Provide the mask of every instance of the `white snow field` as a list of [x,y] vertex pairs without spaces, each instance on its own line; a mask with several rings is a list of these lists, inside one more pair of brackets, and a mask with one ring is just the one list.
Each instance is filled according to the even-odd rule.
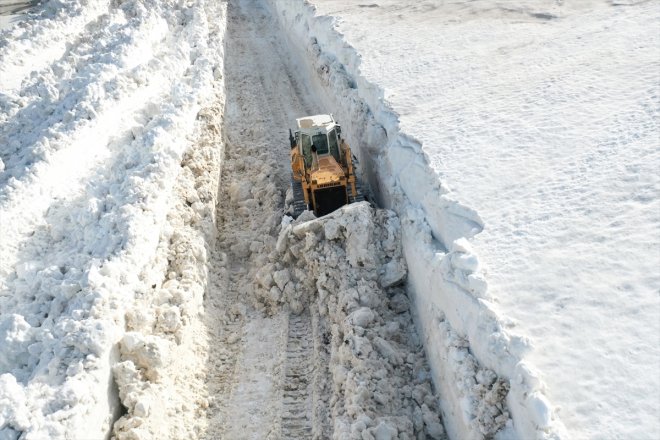
[[[554,2],[330,0],[48,0],[0,30],[0,440],[83,439],[491,439],[654,439],[660,436],[660,160],[658,117],[660,110],[660,8],[657,2],[614,1]],[[310,212],[292,220],[288,131],[298,116],[333,112],[360,162],[377,206],[358,202],[317,220]]]

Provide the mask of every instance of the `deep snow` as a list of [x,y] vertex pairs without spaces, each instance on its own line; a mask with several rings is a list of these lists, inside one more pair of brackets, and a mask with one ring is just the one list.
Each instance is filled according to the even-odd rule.
[[[340,118],[349,113],[363,133],[363,163],[373,158],[376,187],[391,188],[391,174],[412,205],[381,197],[402,213],[419,206],[439,247],[439,266],[432,263],[433,253],[417,258],[424,234],[413,236],[408,260],[419,301],[449,314],[449,324],[468,334],[478,360],[492,366],[497,345],[480,350],[493,327],[472,330],[465,320],[479,322],[479,315],[470,315],[471,301],[464,302],[461,289],[486,299],[508,334],[523,335],[520,357],[540,371],[542,382],[533,377],[531,386],[546,393],[535,402],[530,400],[528,416],[514,412],[514,422],[546,426],[553,412],[567,425],[569,438],[656,438],[660,433],[660,300],[657,289],[660,285],[660,152],[658,145],[660,46],[656,25],[660,12],[657,2],[416,2],[382,1],[367,3],[315,0],[317,18],[297,2],[278,3],[284,25],[299,31],[292,39],[302,50],[321,58],[313,63],[330,96],[334,96]],[[460,236],[473,237],[468,248],[480,258],[442,258]],[[489,285],[457,282],[456,271],[443,264],[448,263],[478,273]],[[360,111],[356,99],[368,105],[374,121],[388,133],[376,141],[378,130],[364,123],[372,118]],[[438,199],[453,199],[474,212],[448,204],[439,209],[427,195],[435,193]],[[439,192],[421,177],[431,169],[442,184]],[[514,380],[517,375],[502,357],[499,371]],[[451,212],[464,215],[462,232],[453,228]],[[437,269],[448,284],[425,284]],[[422,312],[421,324],[430,327],[435,314]],[[434,336],[426,348],[433,352]],[[413,269],[426,267],[416,277]]]
[[[411,4],[390,0],[375,3],[238,0],[230,2],[50,0],[0,36],[0,438],[296,438],[484,438],[655,438],[660,430],[659,281],[658,34],[651,31],[660,11],[654,2],[510,3],[422,1]],[[299,115],[333,112],[362,163],[364,175],[383,211],[358,203],[323,219],[283,219],[289,171],[286,130]]]

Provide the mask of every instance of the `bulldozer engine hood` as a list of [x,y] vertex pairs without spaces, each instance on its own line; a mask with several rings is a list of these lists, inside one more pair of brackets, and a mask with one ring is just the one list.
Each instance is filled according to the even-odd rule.
[[311,176],[311,181],[319,187],[333,186],[341,184],[343,179],[345,181],[345,174],[342,168],[331,155],[323,156],[318,158],[318,168],[312,171]]

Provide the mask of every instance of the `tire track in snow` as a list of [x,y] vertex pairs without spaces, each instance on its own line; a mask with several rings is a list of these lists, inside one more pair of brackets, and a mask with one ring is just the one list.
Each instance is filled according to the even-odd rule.
[[[288,188],[290,172],[286,134],[293,119],[314,108],[306,98],[310,95],[304,93],[305,84],[296,81],[295,71],[281,42],[274,18],[261,2],[238,0],[229,3],[225,51],[225,77],[227,96],[224,131],[226,144],[222,170],[218,211],[218,238],[212,262],[211,286],[205,300],[206,318],[211,340],[207,384],[211,404],[208,413],[208,428],[204,436],[209,439],[281,438],[282,429],[283,393],[288,333],[288,314],[284,311],[264,319],[262,310],[253,308],[251,291],[255,271],[261,267],[274,247],[281,217],[284,191]],[[305,417],[309,422],[311,415],[308,408]]]
[[282,439],[299,439],[312,438],[312,406],[311,381],[313,377],[313,364],[314,348],[312,338],[312,326],[310,314],[306,311],[298,315],[294,314],[289,315],[288,330],[288,337],[286,355],[285,378],[283,390]]

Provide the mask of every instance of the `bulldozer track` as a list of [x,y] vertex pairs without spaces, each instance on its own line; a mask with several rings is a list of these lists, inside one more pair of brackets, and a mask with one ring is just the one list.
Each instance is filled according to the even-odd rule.
[[[364,194],[361,178],[356,174],[355,176],[356,180],[356,190],[357,194],[354,198],[351,194],[351,191],[349,191],[349,203],[361,202],[367,200]],[[354,170],[360,170],[360,164],[358,159],[354,155],[352,159]]]
[[[349,203],[361,202],[366,200],[362,187],[361,181],[360,180],[356,178],[356,187],[357,195],[354,197],[351,195],[349,195]],[[350,190],[349,193],[350,194]]]
[[301,182],[295,180],[292,175],[291,180],[291,185],[293,192],[294,199],[293,206],[293,215],[295,219],[303,212],[307,209],[304,199],[304,195]]
[[291,314],[289,318],[288,339],[287,343],[286,356],[285,376],[283,390],[282,439],[312,439],[312,399],[311,380],[313,376],[313,367],[312,360],[314,349],[312,339],[312,328],[311,317],[307,311],[299,315]]

